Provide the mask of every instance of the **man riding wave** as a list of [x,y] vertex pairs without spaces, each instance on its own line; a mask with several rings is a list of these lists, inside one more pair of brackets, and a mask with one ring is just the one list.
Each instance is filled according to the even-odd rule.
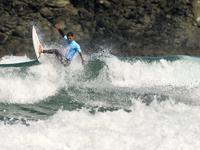
[[64,66],[69,66],[71,62],[72,61],[75,54],[77,52],[79,53],[82,60],[82,65],[84,65],[85,67],[84,57],[79,44],[74,40],[74,37],[72,32],[67,33],[67,36],[65,35],[58,25],[57,23],[55,26],[56,28],[62,36],[66,42],[67,47],[69,47],[69,52],[64,56],[60,51],[56,49],[44,50],[41,48],[41,45],[39,45],[39,53],[43,53],[54,54],[61,62]]

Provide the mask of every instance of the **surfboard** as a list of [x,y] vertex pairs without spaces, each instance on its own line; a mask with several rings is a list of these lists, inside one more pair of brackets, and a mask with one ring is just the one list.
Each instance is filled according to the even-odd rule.
[[44,54],[43,53],[39,53],[38,51],[39,49],[39,45],[41,45],[36,31],[34,26],[33,25],[32,32],[32,37],[35,53],[37,58],[39,62],[43,62],[44,60]]
[[37,65],[39,64],[38,60],[31,60],[33,61],[23,62],[17,63],[3,64],[0,63],[0,67],[27,67]]

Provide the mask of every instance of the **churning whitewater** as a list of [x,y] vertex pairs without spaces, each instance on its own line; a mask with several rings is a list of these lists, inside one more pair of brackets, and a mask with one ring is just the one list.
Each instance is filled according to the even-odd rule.
[[86,67],[82,66],[80,62],[80,58],[76,57],[69,67],[64,67],[52,57],[47,56],[45,62],[41,64],[36,62],[27,65],[27,61],[33,61],[26,57],[9,56],[3,57],[0,61],[0,145],[2,150],[22,150],[20,149],[54,150],[142,150],[146,149],[151,150],[161,150],[198,149],[200,144],[200,58],[189,56],[169,56],[156,58],[146,57],[131,57],[121,58],[103,53],[98,53],[86,56]]

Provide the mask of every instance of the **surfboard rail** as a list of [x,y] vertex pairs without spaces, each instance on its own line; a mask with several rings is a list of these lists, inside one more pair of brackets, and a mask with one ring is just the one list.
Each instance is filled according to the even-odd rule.
[[0,67],[27,67],[40,64],[38,60],[38,59],[34,60],[25,62],[16,63],[4,64],[0,64]]
[[35,27],[33,25],[32,32],[32,37],[35,53],[37,58],[39,62],[43,62],[44,60],[44,54],[43,53],[39,53],[38,51],[39,49],[39,45],[41,45],[41,44],[38,37]]

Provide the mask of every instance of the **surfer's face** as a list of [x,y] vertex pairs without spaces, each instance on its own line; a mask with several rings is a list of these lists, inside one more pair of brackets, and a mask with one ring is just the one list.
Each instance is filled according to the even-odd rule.
[[72,42],[74,37],[72,36],[67,36],[68,41],[71,42]]

